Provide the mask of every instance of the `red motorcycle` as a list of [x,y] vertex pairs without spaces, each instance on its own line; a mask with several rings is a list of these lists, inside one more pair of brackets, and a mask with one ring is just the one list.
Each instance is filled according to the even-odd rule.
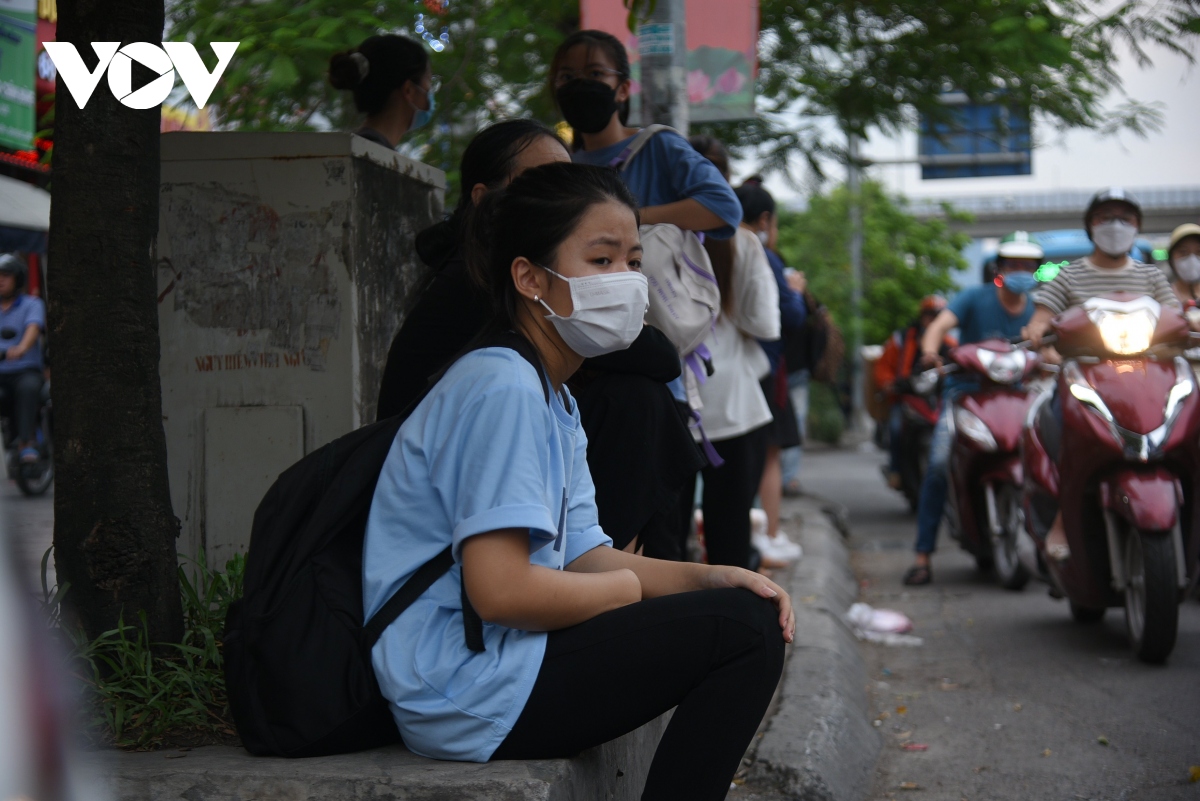
[[[1196,571],[1200,540],[1196,501],[1200,459],[1200,398],[1192,368],[1178,352],[1190,341],[1186,318],[1148,297],[1120,293],[1098,297],[1057,317],[1052,325],[1064,361],[1056,382],[1063,415],[1057,461],[1046,448],[1047,436],[1053,441],[1052,392],[1041,395],[1031,408],[1023,438],[1024,492],[1027,533],[1034,547],[1022,549],[1022,559],[1052,585],[1052,593],[1068,597],[1072,614],[1080,622],[1098,621],[1109,607],[1124,606],[1129,639],[1139,660],[1162,663],[1175,646],[1179,605]],[[1060,507],[1071,555],[1061,563],[1046,556],[1045,537]]]
[[1032,395],[1024,385],[1041,364],[1039,355],[1000,338],[956,347],[949,352],[950,365],[942,370],[979,377],[980,389],[956,395],[950,409],[951,450],[949,460],[950,500],[946,510],[950,535],[973,556],[982,571],[994,569],[1001,584],[1008,589],[1021,589],[1031,577],[1017,555],[1018,536],[1023,523],[1021,512],[1022,471],[1019,453],[1021,433]]

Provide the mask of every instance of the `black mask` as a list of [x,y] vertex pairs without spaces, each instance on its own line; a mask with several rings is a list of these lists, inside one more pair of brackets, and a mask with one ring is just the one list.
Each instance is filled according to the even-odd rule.
[[575,79],[565,84],[556,91],[556,101],[567,123],[580,133],[593,134],[600,132],[608,125],[613,113],[617,111],[616,90],[602,81],[583,79]]

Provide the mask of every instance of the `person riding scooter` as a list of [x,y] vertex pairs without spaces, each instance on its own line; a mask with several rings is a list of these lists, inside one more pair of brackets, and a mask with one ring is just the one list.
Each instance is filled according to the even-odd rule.
[[1172,286],[1181,302],[1186,304],[1190,301],[1193,306],[1200,297],[1200,234],[1200,225],[1193,223],[1186,223],[1179,226],[1172,232],[1167,251],[1167,260],[1172,278]]
[[39,458],[35,433],[43,383],[44,362],[39,341],[45,327],[45,307],[42,299],[22,293],[26,281],[27,269],[20,257],[4,253],[0,258],[0,348],[4,358],[0,362],[0,394],[9,397],[16,430],[16,444],[22,464],[36,463]]
[[[886,396],[888,429],[889,463],[882,471],[890,488],[901,490],[902,478],[901,473],[904,417],[899,398],[910,391],[909,380],[920,356],[920,343],[926,329],[947,305],[945,298],[939,295],[928,295],[922,299],[917,319],[905,329],[897,329],[887,341],[882,354],[874,365],[874,378],[876,387]],[[944,341],[944,348],[953,347],[956,343],[952,337],[947,336]]]
[[[1033,306],[1027,295],[1037,283],[1033,273],[1040,267],[1043,251],[1026,233],[1018,231],[1006,238],[1000,245],[996,277],[992,283],[969,288],[960,292],[927,328],[921,342],[923,366],[939,366],[943,363],[939,352],[949,331],[958,327],[960,344],[971,344],[992,338],[1010,339],[1018,335],[1032,318]],[[950,401],[956,394],[976,388],[978,381],[968,376],[950,375],[944,382],[942,407],[930,447],[929,461],[919,501],[915,564],[903,575],[905,585],[926,585],[932,581],[931,560],[944,512],[948,488],[947,466],[951,443]]]
[[[1129,255],[1142,222],[1142,210],[1135,197],[1121,188],[1113,187],[1097,193],[1092,199],[1084,215],[1085,229],[1094,246],[1092,254],[1072,262],[1060,270],[1053,279],[1041,285],[1032,298],[1037,308],[1023,334],[1035,349],[1039,347],[1054,318],[1071,308],[1080,306],[1090,299],[1107,293],[1127,292],[1152,298],[1161,305],[1180,310],[1181,305],[1162,271],[1156,267],[1138,262]],[[1055,394],[1050,400],[1050,415],[1043,428],[1047,452],[1057,462],[1060,456],[1059,448],[1062,424],[1062,400]],[[1059,509],[1046,537],[1045,547],[1048,558],[1063,561],[1071,555],[1063,526],[1062,513]],[[1048,361],[1058,361],[1057,354],[1050,353]]]

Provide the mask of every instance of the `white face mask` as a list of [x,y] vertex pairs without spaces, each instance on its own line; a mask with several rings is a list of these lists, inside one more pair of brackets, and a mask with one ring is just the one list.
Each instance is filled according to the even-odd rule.
[[566,282],[569,286],[573,307],[573,313],[568,317],[559,316],[541,299],[535,299],[549,312],[548,317],[568,346],[581,357],[590,358],[625,349],[631,345],[641,332],[648,305],[648,281],[642,273],[633,271],[580,277],[565,277],[548,268],[542,267],[549,273]]
[[1200,283],[1200,255],[1193,254],[1176,259],[1172,265],[1175,272],[1178,277],[1187,283],[1191,284]]
[[1111,221],[1094,226],[1092,230],[1092,240],[1101,251],[1110,256],[1116,257],[1128,254],[1138,231],[1137,227],[1121,220],[1111,220]]
[[759,240],[765,248],[767,246],[770,238],[769,232],[765,231],[757,231],[756,234]]

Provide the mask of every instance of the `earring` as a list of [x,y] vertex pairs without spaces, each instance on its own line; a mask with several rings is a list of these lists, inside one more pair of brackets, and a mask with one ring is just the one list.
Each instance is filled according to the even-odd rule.
[[536,293],[533,299],[535,302],[539,302],[539,297]]

